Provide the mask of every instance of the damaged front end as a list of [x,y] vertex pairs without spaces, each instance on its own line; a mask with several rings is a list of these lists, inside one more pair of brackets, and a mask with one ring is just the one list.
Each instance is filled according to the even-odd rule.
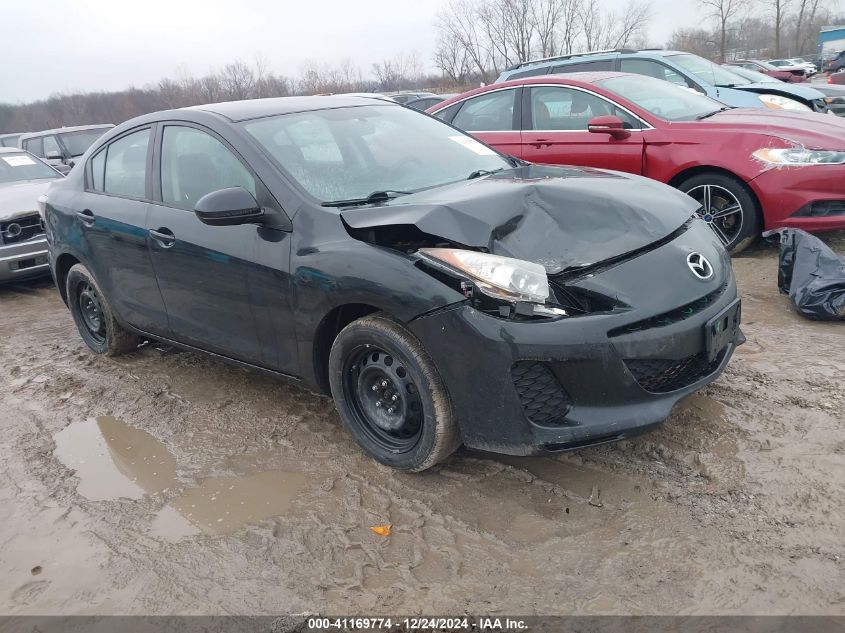
[[[357,239],[407,255],[418,269],[464,295],[465,301],[415,318],[408,326],[426,347],[450,389],[464,442],[470,447],[512,454],[553,452],[628,437],[664,420],[677,400],[717,378],[742,338],[736,288],[727,253],[705,223],[693,217],[696,205],[692,199],[659,183],[615,173],[530,166],[521,170],[405,198],[379,207],[344,210],[342,216],[348,232]],[[710,268],[698,277],[689,264],[692,254]],[[717,338],[712,331],[716,322],[724,329]]]

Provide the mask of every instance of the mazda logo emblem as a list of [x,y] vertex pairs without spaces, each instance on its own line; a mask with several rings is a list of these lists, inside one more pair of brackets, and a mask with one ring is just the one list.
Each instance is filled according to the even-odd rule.
[[712,277],[714,272],[713,268],[709,261],[701,254],[697,252],[692,252],[687,257],[687,264],[689,268],[696,277],[702,280],[706,280]]

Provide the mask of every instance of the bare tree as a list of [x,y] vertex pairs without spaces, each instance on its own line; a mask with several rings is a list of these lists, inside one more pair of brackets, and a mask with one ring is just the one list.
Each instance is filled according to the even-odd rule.
[[436,27],[442,36],[443,40],[452,40],[465,51],[467,62],[478,76],[482,82],[489,82],[499,73],[493,61],[490,44],[478,19],[478,6],[474,0],[449,0],[437,16]]
[[227,98],[234,100],[248,99],[252,96],[255,86],[255,76],[253,71],[247,64],[240,60],[236,61],[225,66],[221,72],[220,81],[222,89]]
[[719,53],[720,61],[726,61],[728,23],[739,14],[741,4],[741,0],[700,0],[702,6],[708,11],[710,16],[715,18],[717,22],[719,31]]
[[781,38],[784,20],[789,7],[791,0],[764,0],[774,20],[773,26],[774,32],[774,53],[775,57],[780,57],[782,49],[781,42]]

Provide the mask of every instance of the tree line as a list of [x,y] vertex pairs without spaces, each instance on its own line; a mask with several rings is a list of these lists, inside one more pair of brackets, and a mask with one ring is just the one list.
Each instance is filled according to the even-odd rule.
[[676,29],[666,46],[724,61],[746,58],[769,59],[776,58],[803,57],[815,61],[817,54],[817,40],[820,29],[825,26],[845,23],[845,16],[836,13],[831,9],[832,0],[699,0],[700,7],[705,15],[711,19],[711,26]]
[[[333,64],[306,61],[295,78],[273,72],[266,57],[258,56],[250,62],[237,60],[212,73],[197,78],[184,70],[153,85],[113,92],[58,94],[29,104],[0,104],[0,133],[43,130],[56,127],[96,123],[117,123],[153,111],[230,100],[330,93],[392,91],[412,88],[456,92],[494,81],[504,68],[527,60],[601,49],[646,47],[652,10],[648,0],[631,0],[619,10],[604,9],[601,0],[446,0],[435,18],[436,40],[432,61],[437,72],[426,72],[426,63],[417,52],[404,52],[374,63],[366,72],[349,58]],[[698,0],[701,17],[711,20],[709,26],[677,29],[666,47],[697,53],[709,58],[725,60],[745,57],[814,56],[817,33],[822,25],[845,21],[845,17],[832,14],[829,4],[837,0]]]

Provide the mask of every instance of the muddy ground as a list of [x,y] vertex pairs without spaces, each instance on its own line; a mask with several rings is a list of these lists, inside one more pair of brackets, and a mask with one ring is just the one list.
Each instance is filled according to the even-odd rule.
[[[420,475],[397,474],[364,457],[340,426],[330,399],[195,355],[151,346],[115,360],[88,353],[56,291],[47,283],[22,284],[0,290],[0,614],[79,614],[436,613],[531,614],[666,613],[845,614],[845,324],[814,323],[799,317],[776,289],[776,251],[759,245],[735,261],[744,303],[744,328],[748,341],[714,385],[684,401],[658,431],[636,439],[549,459],[505,458],[462,450],[445,465]],[[845,233],[827,238],[838,252],[845,252]],[[393,524],[390,537],[376,535],[370,526]]]

